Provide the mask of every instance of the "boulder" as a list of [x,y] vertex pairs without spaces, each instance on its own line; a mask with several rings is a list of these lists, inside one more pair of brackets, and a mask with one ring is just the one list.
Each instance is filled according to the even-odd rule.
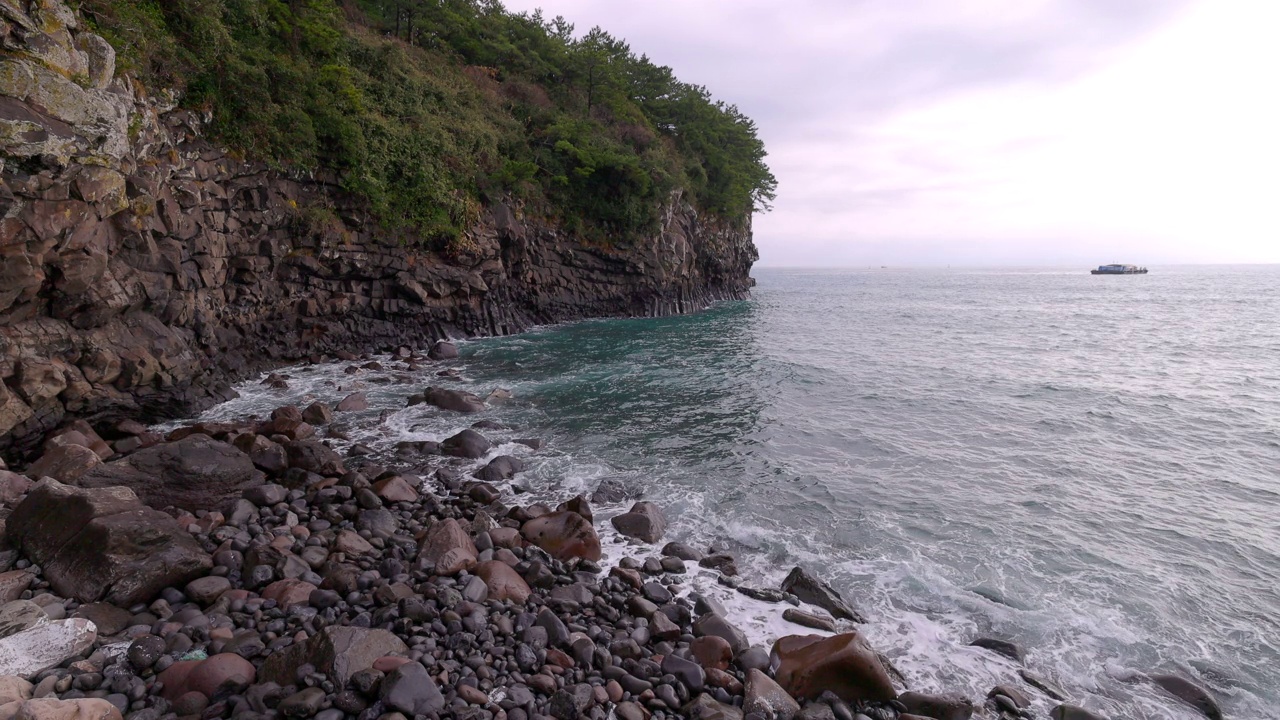
[[859,633],[855,631],[828,637],[813,635],[781,637],[773,646],[772,655],[776,664],[775,678],[796,699],[815,699],[826,690],[849,702],[868,701],[882,702],[895,699],[897,695],[890,678],[876,653]]
[[431,347],[428,352],[428,357],[432,360],[440,360],[455,359],[459,357],[459,353],[455,344],[444,340],[440,340]]
[[333,411],[324,403],[318,401],[313,403],[302,411],[302,420],[313,426],[327,425],[334,419]]
[[612,520],[613,525],[622,535],[651,543],[657,542],[666,531],[666,521],[659,507],[649,502],[638,502],[633,505],[629,512],[616,516]]
[[34,688],[31,683],[21,678],[10,676],[0,677],[0,706],[6,705],[13,702],[19,702],[32,698]]
[[102,464],[102,460],[97,453],[85,446],[76,444],[52,445],[35,463],[27,469],[26,473],[34,478],[50,477],[65,483],[72,483],[97,466]]
[[399,502],[405,502],[412,503],[418,500],[419,494],[410,483],[400,476],[396,475],[382,479],[374,484],[373,489],[377,496],[386,502],[394,503]]
[[1051,720],[1109,720],[1106,717],[1075,705],[1065,704],[1057,706],[1051,710],[1050,715]]
[[474,430],[468,428],[446,439],[440,446],[440,452],[445,455],[470,459],[478,459],[485,456],[493,447],[492,443]]
[[1009,658],[1018,662],[1023,662],[1023,651],[1018,645],[1012,642],[1000,639],[992,638],[978,638],[970,643],[970,645],[986,649]]
[[312,592],[317,589],[315,585],[298,579],[286,578],[267,585],[262,591],[262,597],[276,601],[280,607],[286,610],[297,605],[306,605],[309,601]]
[[788,608],[784,610],[782,618],[785,620],[809,628],[830,632],[836,632],[836,627],[834,621],[830,618],[815,614],[804,612],[795,608]]
[[531,589],[524,579],[510,566],[498,560],[491,560],[480,563],[473,572],[486,584],[489,600],[510,601],[520,604],[525,603],[531,594]]
[[88,654],[97,638],[96,628],[93,623],[82,618],[73,618],[40,624],[0,640],[0,676],[13,676],[29,679],[49,668],[57,667],[67,660]]
[[681,711],[685,716],[694,720],[742,720],[744,716],[742,710],[736,707],[718,702],[708,694],[704,693],[699,695],[684,706]]
[[907,713],[933,718],[937,720],[969,720],[974,711],[974,705],[969,698],[956,694],[946,694],[940,695],[920,693],[912,691],[901,694],[898,699],[906,708]]
[[193,434],[176,441],[159,444],[139,450],[123,459],[98,466],[81,476],[76,484],[86,488],[126,487],[132,489],[144,504],[157,508],[174,506],[191,512],[216,509],[229,499],[239,497],[246,489],[262,482],[262,475],[247,455],[229,444],[217,441],[203,434]]
[[23,475],[0,469],[0,506],[12,507],[28,492],[33,483],[30,479]]
[[1148,676],[1152,682],[1170,694],[1194,708],[1211,720],[1222,720],[1223,714],[1216,701],[1205,689],[1181,677],[1167,674],[1156,674]]
[[428,671],[420,662],[410,662],[399,666],[387,674],[382,682],[380,691],[382,703],[389,709],[397,711],[410,718],[420,715],[432,715],[444,709],[445,699]]
[[[351,412],[367,410],[370,407],[365,392],[357,392],[349,395],[342,399],[336,406],[336,411],[341,412]],[[304,421],[307,415],[304,413]]]
[[522,525],[521,532],[527,541],[539,547],[554,558],[562,561],[577,557],[593,561],[601,560],[602,554],[599,538],[592,524],[580,514],[566,510],[546,514],[529,520]]
[[762,717],[778,720],[793,720],[800,712],[800,705],[779,684],[759,670],[752,669],[747,672],[744,699],[742,710],[747,714],[756,714]]
[[62,700],[52,697],[45,697],[16,702],[0,707],[0,720],[122,720],[122,713],[115,705],[105,699],[89,698]]
[[102,600],[124,607],[151,600],[163,587],[179,586],[206,573],[213,566],[210,556],[168,515],[141,505],[132,490],[124,487],[85,489],[71,487],[48,478],[37,484],[10,517],[6,527],[6,538],[43,568],[44,576],[58,594],[85,602]]
[[297,669],[305,664],[310,664],[333,680],[338,687],[344,687],[356,674],[373,667],[374,662],[382,657],[407,655],[409,650],[408,646],[388,630],[343,626],[327,626],[304,643],[298,643],[287,648],[283,652],[273,653],[262,666],[261,681],[284,685],[295,683]]
[[459,572],[475,567],[478,551],[465,528],[456,519],[450,518],[435,523],[429,528],[419,547],[419,560],[425,560],[433,565],[437,575],[454,575]]
[[200,660],[177,661],[159,674],[158,678],[164,685],[162,696],[172,703],[189,692],[198,692],[211,700],[216,694],[242,689],[254,683],[257,678],[257,672],[252,663],[235,653],[225,652]]
[[784,580],[781,586],[782,591],[795,595],[798,599],[826,610],[836,619],[847,619],[857,623],[863,623],[867,621],[846,603],[839,593],[826,583],[799,567],[795,567]]
[[749,642],[743,631],[716,612],[709,612],[700,616],[693,624],[693,634],[699,637],[714,636],[726,640],[735,658],[749,647]]
[[15,600],[0,606],[0,639],[11,636],[48,621],[48,616],[40,606],[28,600]]
[[486,482],[499,482],[508,480],[526,468],[522,460],[513,456],[503,455],[495,458],[486,465],[475,472],[474,477]]
[[468,414],[483,412],[486,408],[485,401],[476,395],[464,391],[433,387],[426,388],[422,396],[424,402],[442,409]]

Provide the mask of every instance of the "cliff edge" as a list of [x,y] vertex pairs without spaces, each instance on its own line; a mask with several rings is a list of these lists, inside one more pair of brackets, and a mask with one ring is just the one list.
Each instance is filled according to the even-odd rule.
[[207,118],[115,71],[115,50],[58,0],[0,0],[0,369],[0,454],[17,455],[32,449],[43,434],[74,417],[100,423],[123,417],[157,419],[191,413],[228,396],[228,384],[260,369],[345,350],[372,351],[451,337],[515,333],[540,324],[597,316],[653,316],[695,311],[712,301],[746,297],[756,255],[748,222],[735,226],[698,213],[678,192],[664,206],[660,232],[616,246],[585,242],[548,220],[526,216],[519,202],[491,204],[450,250],[434,251],[407,246],[382,232],[363,201],[346,193],[326,174],[298,176],[241,159],[203,136]]

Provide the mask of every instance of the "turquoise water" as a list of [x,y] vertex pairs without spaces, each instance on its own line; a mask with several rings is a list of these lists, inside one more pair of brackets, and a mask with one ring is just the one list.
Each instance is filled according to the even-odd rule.
[[[872,620],[863,630],[920,689],[958,689],[979,698],[996,682],[1017,682],[1016,664],[965,644],[979,635],[1005,636],[1026,648],[1026,666],[1064,686],[1076,702],[1119,718],[1195,718],[1199,715],[1144,683],[1123,682],[1133,672],[1177,672],[1213,688],[1229,717],[1280,717],[1280,280],[1280,268],[1154,268],[1147,276],[1095,277],[1079,270],[863,271],[758,270],[754,299],[679,318],[593,321],[463,344],[462,386],[482,394],[499,385],[516,395],[488,415],[517,429],[498,438],[542,436],[548,449],[528,456],[534,467],[517,479],[536,497],[559,499],[592,488],[602,477],[623,477],[665,507],[673,522],[667,538],[724,545],[737,554],[750,585],[775,585],[795,563],[823,574]],[[356,438],[383,450],[406,438],[439,439],[473,421],[422,407],[403,409],[406,386],[369,384],[373,409],[353,420]],[[246,396],[210,413],[231,415],[313,397],[335,399],[353,388],[341,365],[296,369],[295,389],[280,395],[246,383]],[[775,619],[781,609],[747,603],[737,607],[757,641],[804,630]]]

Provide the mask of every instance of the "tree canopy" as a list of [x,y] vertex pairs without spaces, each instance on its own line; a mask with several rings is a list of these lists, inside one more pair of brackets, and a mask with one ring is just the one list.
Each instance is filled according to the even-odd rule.
[[698,209],[735,223],[770,205],[776,186],[754,123],[733,106],[715,100],[706,88],[681,82],[669,67],[657,65],[598,27],[579,35],[565,18],[507,11],[498,0],[82,0],[81,9],[94,27],[116,46],[123,64],[150,85],[180,88],[186,104],[212,111],[214,134],[252,157],[297,170],[332,168],[348,190],[367,198],[387,229],[433,242],[456,239],[485,202],[508,195],[582,233],[620,241],[655,229],[662,204],[674,189],[683,189]]

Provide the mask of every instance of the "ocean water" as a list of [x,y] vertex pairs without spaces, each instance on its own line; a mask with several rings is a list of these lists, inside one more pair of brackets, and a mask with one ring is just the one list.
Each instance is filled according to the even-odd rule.
[[[521,454],[532,466],[513,482],[528,492],[508,499],[558,501],[593,489],[602,478],[623,478],[663,507],[672,523],[667,538],[735,552],[746,585],[774,587],[798,563],[827,579],[871,620],[860,628],[920,690],[957,690],[980,700],[994,683],[1021,685],[1014,662],[966,644],[978,636],[1006,637],[1026,649],[1025,667],[1060,684],[1075,702],[1118,719],[1197,719],[1198,713],[1131,675],[1171,671],[1211,688],[1230,718],[1280,718],[1280,267],[1183,267],[1155,269],[1147,276],[1096,277],[1070,270],[758,270],[754,298],[678,318],[593,321],[462,343],[461,381],[434,378],[435,364],[420,372],[343,373],[348,363],[292,368],[290,390],[268,390],[254,380],[241,386],[242,397],[205,413],[210,419],[261,413],[286,402],[335,401],[356,388],[369,392],[371,410],[343,418],[355,439],[388,453],[400,439],[442,439],[483,416],[510,425],[495,453]],[[808,631],[780,620],[783,607],[746,599],[701,572],[689,576],[688,587],[720,596],[757,643]],[[484,394],[499,386],[515,395],[481,416],[464,417],[423,406],[404,408],[405,397],[430,382]],[[610,560],[654,551],[616,538],[605,519],[626,507],[596,509]],[[509,441],[532,435],[547,442],[537,453]],[[1043,716],[1055,703],[1025,686]]]

